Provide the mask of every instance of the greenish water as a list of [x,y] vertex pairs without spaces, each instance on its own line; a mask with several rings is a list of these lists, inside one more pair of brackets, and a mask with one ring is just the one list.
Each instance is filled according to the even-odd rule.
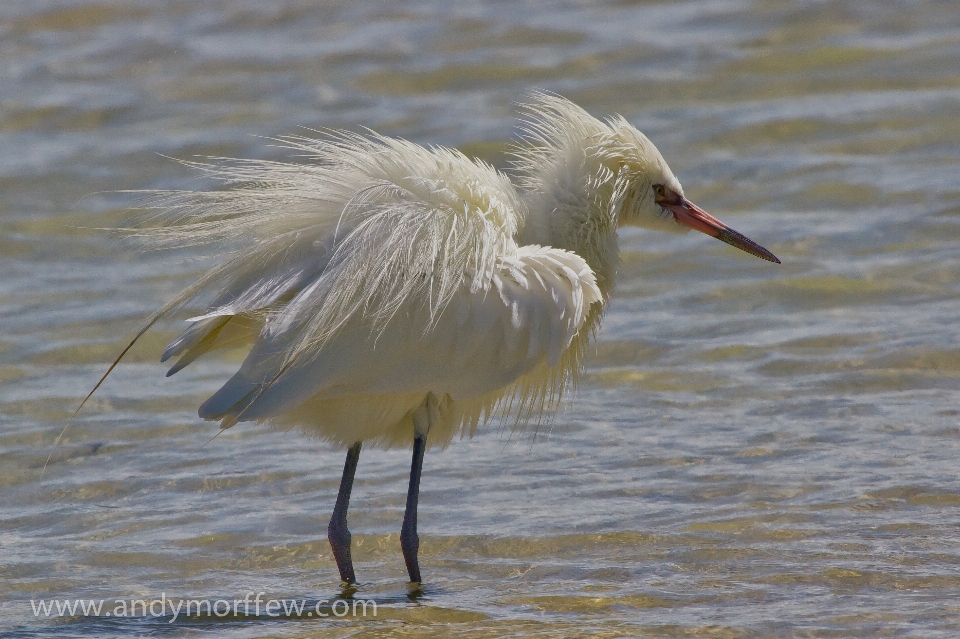
[[[0,10],[0,635],[15,637],[113,636],[340,637],[955,637],[960,629],[960,11],[949,1],[741,1],[534,3],[145,2],[6,3]],[[262,138],[298,132],[298,127],[370,127],[382,133],[454,146],[503,166],[515,116],[512,105],[534,86],[560,92],[596,114],[621,112],[656,142],[694,201],[773,251],[784,263],[776,268],[707,238],[626,231],[618,291],[577,397],[539,434],[501,432],[495,425],[426,457],[420,504],[421,560],[427,583],[423,595],[409,599],[398,541],[410,454],[364,450],[350,506],[360,597],[378,601],[377,617],[197,619],[36,617],[31,599],[242,599],[249,590],[275,598],[333,599],[341,592],[325,534],[343,463],[342,453],[297,435],[243,424],[209,442],[217,427],[196,418],[196,407],[234,370],[240,353],[200,363],[167,380],[157,359],[180,325],[170,322],[150,332],[79,415],[60,446],[52,445],[75,407],[150,313],[204,268],[189,254],[138,253],[99,228],[119,225],[134,198],[119,189],[210,187],[164,156],[286,157]]]

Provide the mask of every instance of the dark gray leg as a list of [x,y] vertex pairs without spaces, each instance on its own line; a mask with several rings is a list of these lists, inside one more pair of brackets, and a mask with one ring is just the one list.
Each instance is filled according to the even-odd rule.
[[422,466],[426,442],[426,434],[415,436],[406,508],[400,538],[402,551],[411,582],[421,584],[421,575],[417,557],[419,545],[419,541],[417,533],[417,513],[419,489]]
[[360,453],[362,442],[357,442],[348,451],[335,507],[328,528],[328,537],[342,580],[348,583],[356,583],[355,575],[351,555],[351,535],[347,526],[347,514],[352,487]]

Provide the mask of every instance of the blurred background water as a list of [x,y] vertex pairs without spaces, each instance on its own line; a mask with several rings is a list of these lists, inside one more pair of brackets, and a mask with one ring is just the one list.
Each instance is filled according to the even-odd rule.
[[[0,4],[0,632],[13,636],[444,637],[955,637],[960,625],[960,11],[952,0],[721,0],[566,2],[486,2],[33,0]],[[423,597],[409,601],[398,540],[409,462],[407,451],[364,451],[350,511],[360,593],[381,603],[377,619],[196,621],[36,618],[28,601],[44,598],[228,598],[259,590],[276,597],[333,598],[340,590],[325,535],[344,455],[317,441],[244,424],[207,443],[217,426],[197,420],[195,407],[236,368],[240,353],[206,361],[166,380],[157,355],[180,326],[171,321],[148,334],[81,413],[58,447],[53,442],[82,397],[149,314],[205,266],[189,254],[139,253],[103,229],[121,224],[134,198],[120,189],[211,187],[167,156],[289,157],[264,139],[313,127],[372,128],[382,133],[456,147],[504,167],[515,120],[513,104],[534,86],[562,93],[597,115],[621,112],[656,142],[694,201],[779,255],[782,267],[764,263],[707,238],[627,231],[618,291],[577,398],[535,437],[485,428],[473,439],[427,454],[420,504],[421,558],[427,583]]]

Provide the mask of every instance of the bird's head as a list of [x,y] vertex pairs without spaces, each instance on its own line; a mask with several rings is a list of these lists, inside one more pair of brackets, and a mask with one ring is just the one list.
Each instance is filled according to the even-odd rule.
[[619,116],[607,122],[613,135],[605,136],[606,162],[614,165],[609,168],[618,174],[618,210],[617,220],[619,224],[685,234],[692,228],[765,260],[781,263],[772,253],[728,226],[687,199],[679,182],[656,147],[646,136]]

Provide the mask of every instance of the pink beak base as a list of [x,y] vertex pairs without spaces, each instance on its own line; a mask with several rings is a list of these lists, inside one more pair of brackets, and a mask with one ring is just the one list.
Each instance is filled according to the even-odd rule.
[[660,204],[672,212],[676,221],[680,224],[701,232],[762,259],[779,264],[780,260],[769,251],[723,223],[682,196],[678,204]]

